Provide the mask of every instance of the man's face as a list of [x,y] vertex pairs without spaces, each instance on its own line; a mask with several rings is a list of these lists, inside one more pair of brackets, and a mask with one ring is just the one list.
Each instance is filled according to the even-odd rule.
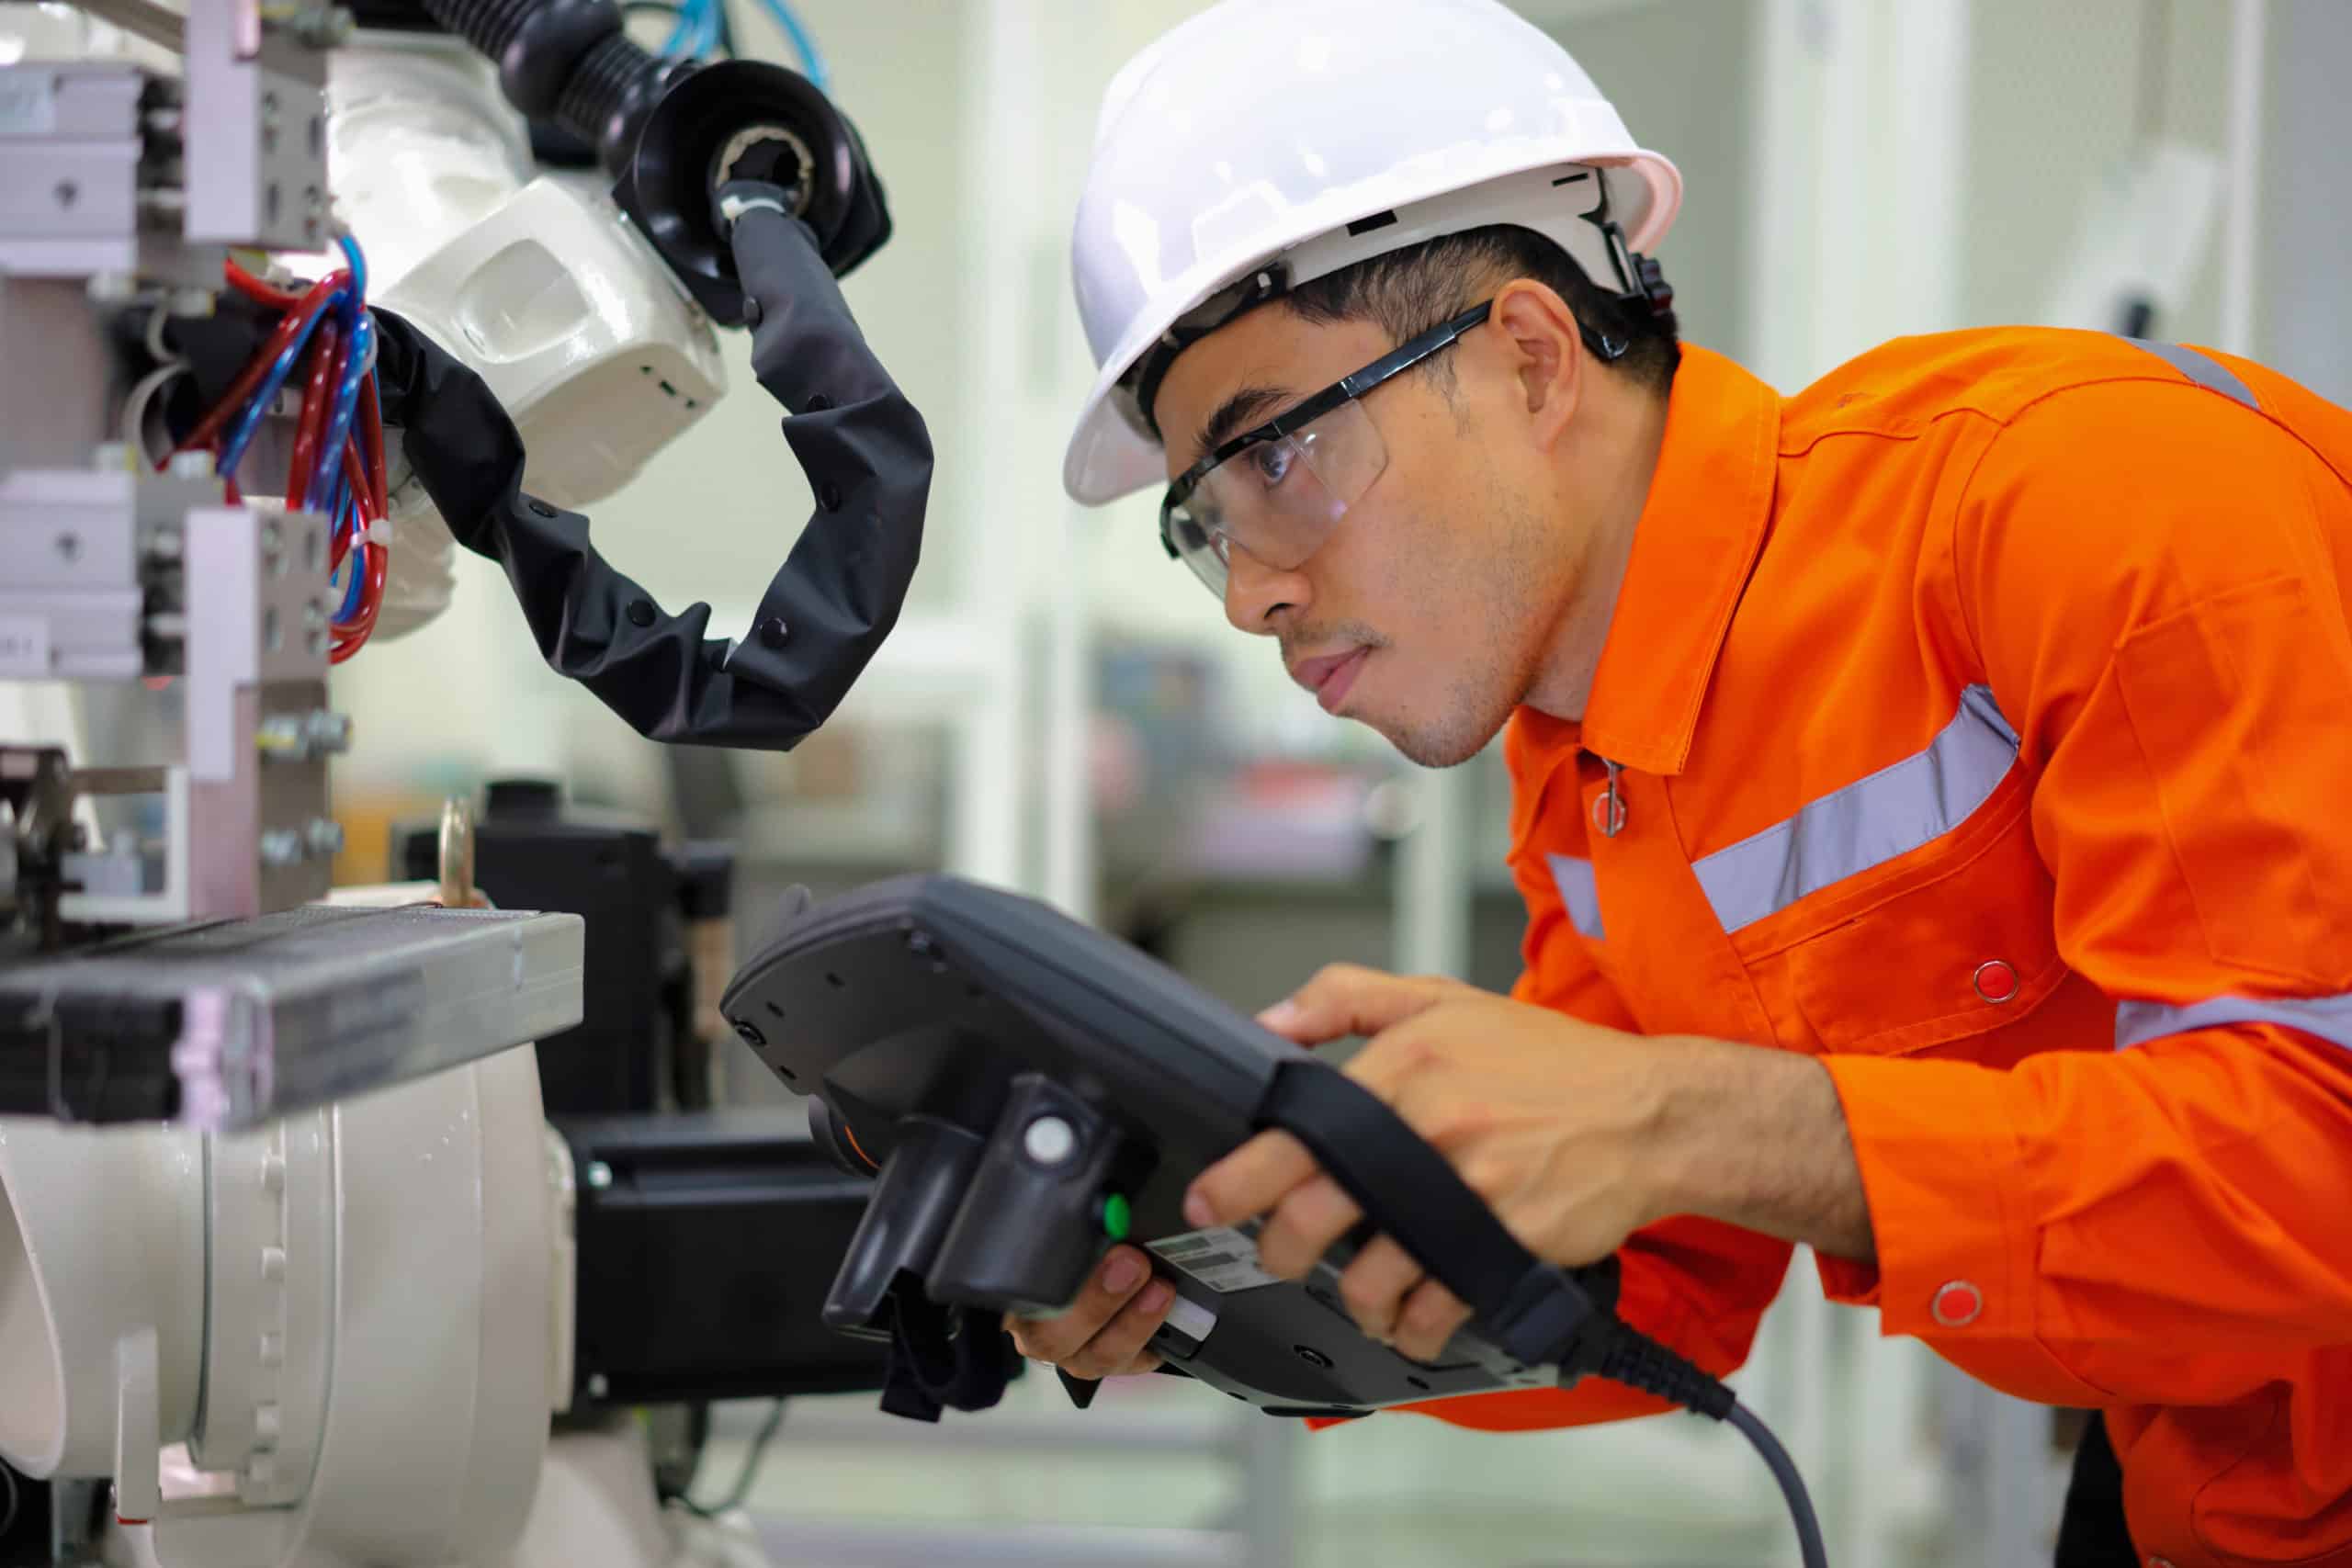
[[[1370,725],[1418,764],[1447,767],[1473,757],[1497,734],[1529,689],[1580,568],[1578,543],[1553,514],[1558,502],[1543,450],[1531,439],[1526,393],[1506,334],[1491,321],[1449,347],[1452,397],[1428,375],[1412,371],[1377,386],[1361,403],[1386,453],[1385,468],[1338,520],[1314,555],[1290,570],[1277,570],[1235,548],[1225,601],[1227,617],[1242,631],[1277,638],[1286,668],[1332,712]],[[1374,322],[1310,323],[1278,304],[1253,310],[1182,352],[1166,377],[1155,406],[1172,478],[1216,443],[1263,423],[1395,347]],[[1227,410],[1238,395],[1261,390],[1272,394]]]

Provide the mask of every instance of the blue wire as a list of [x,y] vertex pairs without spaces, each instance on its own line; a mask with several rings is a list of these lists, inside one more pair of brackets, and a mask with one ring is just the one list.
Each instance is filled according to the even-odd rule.
[[351,274],[350,291],[341,309],[348,329],[343,372],[327,430],[314,459],[314,468],[304,496],[306,510],[322,511],[342,483],[343,453],[356,410],[361,384],[373,371],[374,326],[365,306],[368,275],[364,253],[348,234],[337,236]]
[[340,234],[337,238],[351,274],[350,288],[355,310],[365,301],[368,283],[368,270],[363,253],[355,240],[347,234]]
[[702,6],[701,0],[684,0],[680,6],[668,37],[662,45],[662,53],[666,56],[687,54],[698,55],[701,51],[694,46],[694,39],[699,28]]
[[803,62],[808,79],[821,91],[830,91],[829,73],[808,30],[786,0],[763,0],[771,16],[789,39]]
[[359,393],[373,356],[374,331],[372,318],[363,310],[358,316],[349,340],[342,378],[305,498],[306,510],[322,511],[330,496],[336,475],[341,473],[343,453],[357,407]]
[[308,344],[319,321],[331,310],[336,309],[344,292],[340,290],[330,296],[326,305],[311,317],[295,339],[288,344],[256,388],[249,403],[240,415],[216,465],[216,473],[232,478],[265,413],[273,408],[288,377]]

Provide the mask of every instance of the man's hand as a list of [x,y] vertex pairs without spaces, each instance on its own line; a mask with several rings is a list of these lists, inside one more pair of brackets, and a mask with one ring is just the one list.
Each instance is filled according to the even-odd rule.
[[1134,1247],[1113,1247],[1066,1313],[1047,1320],[1007,1315],[1004,1325],[1024,1357],[1057,1365],[1078,1378],[1093,1379],[1152,1371],[1160,1359],[1142,1348],[1164,1320],[1175,1295],[1167,1281],[1154,1280],[1148,1257]]
[[[1611,1254],[1633,1230],[1676,1213],[1703,1213],[1848,1256],[1871,1255],[1868,1218],[1835,1089],[1819,1064],[1788,1053],[1681,1037],[1648,1038],[1607,1029],[1448,980],[1403,978],[1351,966],[1333,966],[1260,1020],[1302,1045],[1363,1033],[1374,1038],[1346,1068],[1441,1152],[1522,1244],[1545,1260],[1574,1267]],[[1268,1215],[1259,1241],[1262,1266],[1277,1277],[1298,1278],[1362,1218],[1361,1211],[1295,1137],[1264,1133],[1199,1176],[1186,1198],[1186,1221],[1197,1227]],[[1366,1245],[1341,1275],[1340,1296],[1363,1331],[1418,1360],[1433,1360],[1470,1311],[1389,1237]]]

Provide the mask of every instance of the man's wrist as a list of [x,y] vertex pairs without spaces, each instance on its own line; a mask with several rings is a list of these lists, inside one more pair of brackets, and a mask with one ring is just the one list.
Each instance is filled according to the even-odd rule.
[[1794,1053],[1696,1037],[1675,1041],[1676,1050],[1664,1054],[1659,1145],[1653,1166],[1654,1213],[1701,1215],[1810,1246],[1828,1255],[1867,1260],[1876,1253],[1859,1169],[1834,1080],[1820,1060]]

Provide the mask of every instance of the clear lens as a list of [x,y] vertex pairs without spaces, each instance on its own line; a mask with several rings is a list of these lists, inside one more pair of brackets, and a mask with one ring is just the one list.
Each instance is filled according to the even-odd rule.
[[1164,518],[1168,541],[1213,592],[1223,598],[1232,552],[1238,548],[1271,570],[1290,570],[1303,564],[1321,547],[1338,518],[1367,491],[1385,467],[1385,445],[1360,403],[1351,400],[1289,435],[1248,446],[1204,476],[1188,497]]

